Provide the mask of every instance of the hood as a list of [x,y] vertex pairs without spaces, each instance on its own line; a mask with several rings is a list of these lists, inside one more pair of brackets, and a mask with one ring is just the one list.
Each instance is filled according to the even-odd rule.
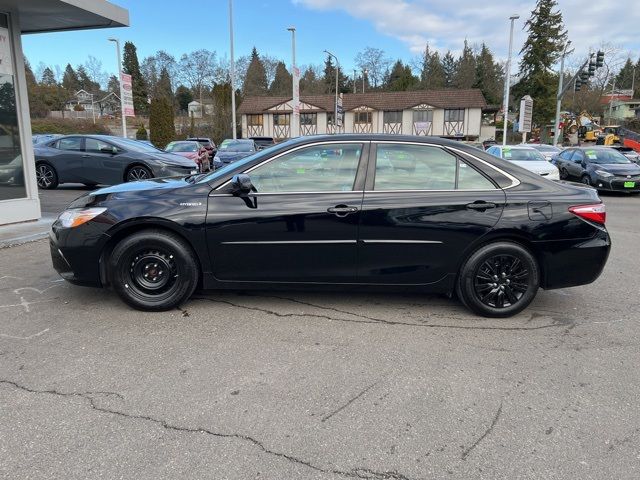
[[546,161],[510,161],[514,164],[533,172],[538,174],[545,173],[549,173],[557,171],[557,167],[554,165]]
[[216,157],[221,161],[225,163],[230,163],[249,156],[256,152],[248,152],[226,151],[222,151],[218,150]]
[[618,175],[636,175],[640,174],[640,166],[634,163],[628,164],[592,164],[595,170],[603,170],[610,173]]
[[[177,154],[168,152],[163,153],[153,154],[149,154],[154,159],[164,164],[191,167],[194,165],[194,161]],[[187,153],[192,153],[190,152],[184,152]]]

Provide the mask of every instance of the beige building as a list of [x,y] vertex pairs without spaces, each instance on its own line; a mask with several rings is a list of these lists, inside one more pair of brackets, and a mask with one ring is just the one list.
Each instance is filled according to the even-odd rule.
[[[482,113],[487,105],[482,93],[478,89],[458,90],[445,90],[393,92],[350,93],[342,95],[344,118],[342,127],[338,129],[338,133],[376,133],[418,135],[428,135],[469,140],[482,140],[493,136],[496,128],[483,126]],[[292,110],[291,97],[254,96],[245,98],[237,111],[241,116],[243,137],[268,136],[281,140],[291,137],[291,120]],[[333,122],[335,95],[301,95],[300,102],[300,135],[335,133],[336,129]]]

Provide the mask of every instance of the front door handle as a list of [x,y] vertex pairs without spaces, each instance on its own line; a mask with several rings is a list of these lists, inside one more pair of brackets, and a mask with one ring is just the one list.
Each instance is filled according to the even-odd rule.
[[339,217],[344,217],[350,214],[358,211],[357,207],[350,206],[341,204],[334,207],[327,208],[327,212],[332,213]]
[[483,201],[475,201],[475,202],[467,204],[466,207],[468,209],[481,211],[485,211],[488,209],[496,208],[497,206],[495,203]]
[[92,156],[88,154],[84,154],[83,156],[82,154],[82,158],[89,158]]

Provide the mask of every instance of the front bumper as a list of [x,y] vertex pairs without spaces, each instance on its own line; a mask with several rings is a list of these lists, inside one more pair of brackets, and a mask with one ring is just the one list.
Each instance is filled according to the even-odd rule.
[[199,173],[199,166],[194,162],[193,166],[166,165],[159,167],[154,169],[154,176],[158,178],[166,177],[181,176],[186,176],[194,174]]
[[[630,178],[613,176],[613,177],[604,178],[596,177],[595,182],[592,180],[593,186],[599,190],[612,191],[631,193],[640,193],[640,177],[634,177]],[[634,187],[625,186],[625,183],[629,185],[629,182],[633,183]]]

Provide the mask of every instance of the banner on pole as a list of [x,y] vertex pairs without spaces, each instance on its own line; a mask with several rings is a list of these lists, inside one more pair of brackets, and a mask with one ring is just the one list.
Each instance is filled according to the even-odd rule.
[[123,110],[123,114],[126,116],[135,116],[134,106],[133,102],[132,83],[132,79],[131,75],[127,74],[121,73],[122,98]]
[[520,112],[518,124],[518,131],[522,133],[527,132],[531,132],[532,128],[532,122],[533,100],[529,95],[522,98],[520,105]]

